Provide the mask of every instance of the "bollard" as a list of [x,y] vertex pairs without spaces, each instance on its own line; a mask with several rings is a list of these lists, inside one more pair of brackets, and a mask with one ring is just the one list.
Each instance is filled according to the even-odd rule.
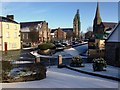
[[60,54],[58,57],[58,68],[63,68],[64,66],[62,63],[62,56]]
[[36,57],[35,59],[35,63],[40,63],[40,57]]

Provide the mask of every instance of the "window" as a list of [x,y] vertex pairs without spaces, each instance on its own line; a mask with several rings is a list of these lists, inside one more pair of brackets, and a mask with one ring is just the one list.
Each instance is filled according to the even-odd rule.
[[26,33],[26,39],[28,39],[28,33]]
[[14,33],[14,38],[17,38],[17,32]]
[[12,48],[16,48],[17,47],[16,43],[12,43]]
[[22,37],[24,40],[25,38],[25,36],[23,32]]
[[7,38],[11,37],[10,36],[9,32],[7,32],[6,35]]
[[8,25],[7,23],[6,28],[9,29],[9,24]]
[[15,24],[15,30],[17,30],[17,26]]

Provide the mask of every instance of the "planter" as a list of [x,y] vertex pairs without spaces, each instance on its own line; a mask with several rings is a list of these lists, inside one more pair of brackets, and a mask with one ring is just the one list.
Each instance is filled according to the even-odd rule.
[[102,58],[97,58],[99,59],[94,59],[93,62],[93,70],[96,71],[107,71],[105,70],[106,66],[106,61]]

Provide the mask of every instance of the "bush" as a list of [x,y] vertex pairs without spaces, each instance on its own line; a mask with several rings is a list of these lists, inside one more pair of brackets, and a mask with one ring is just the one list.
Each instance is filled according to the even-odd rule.
[[31,64],[28,66],[21,67],[23,66],[19,67],[17,67],[11,70],[12,71],[8,73],[10,74],[3,74],[7,76],[3,78],[2,82],[10,82],[8,83],[13,82],[22,82],[27,81],[40,80],[46,78],[46,73],[47,69],[46,66],[40,63],[33,63],[35,64]]
[[72,63],[71,61],[70,66],[75,67],[82,67],[82,62],[83,62],[81,57],[80,56],[76,56],[72,58]]
[[55,49],[55,45],[51,43],[43,43],[39,45],[38,44],[38,49],[43,50],[51,49]]
[[10,71],[13,67],[14,66],[10,64],[10,61],[2,61],[2,81],[5,81],[9,79],[9,77],[7,76]]
[[107,66],[106,61],[102,58],[96,58],[98,59],[93,59],[93,70],[96,71],[104,71],[104,68],[108,67]]

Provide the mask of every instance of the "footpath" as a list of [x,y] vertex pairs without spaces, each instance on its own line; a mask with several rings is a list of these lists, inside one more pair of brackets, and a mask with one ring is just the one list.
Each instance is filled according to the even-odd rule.
[[106,71],[93,71],[92,63],[85,63],[85,65],[84,63],[85,67],[71,67],[67,65],[65,67],[72,70],[82,73],[91,75],[100,77],[109,79],[119,81],[120,83],[120,68],[112,66],[107,65]]

